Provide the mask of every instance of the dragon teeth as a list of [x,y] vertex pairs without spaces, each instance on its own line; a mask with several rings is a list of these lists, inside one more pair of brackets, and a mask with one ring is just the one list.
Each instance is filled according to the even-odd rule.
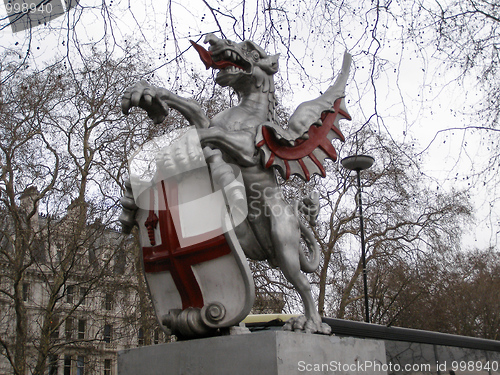
[[218,61],[222,59],[230,61],[236,63],[240,62],[242,59],[237,52],[229,50],[227,50],[216,56],[213,56],[214,61]]
[[232,65],[224,69],[227,72],[243,72],[244,70],[238,67]]

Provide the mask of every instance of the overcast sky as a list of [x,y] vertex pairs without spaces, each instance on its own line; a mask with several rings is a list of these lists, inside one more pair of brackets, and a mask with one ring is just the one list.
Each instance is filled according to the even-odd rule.
[[[209,1],[214,9],[210,10],[202,0],[178,1],[164,1],[142,0],[109,2],[108,13],[103,12],[97,0],[83,0],[84,9],[78,6],[44,26],[14,33],[7,23],[5,7],[0,9],[0,51],[18,51],[22,57],[28,49],[32,52],[29,63],[41,67],[57,55],[64,55],[78,43],[83,50],[93,43],[113,50],[118,57],[127,41],[140,42],[143,49],[152,51],[158,76],[166,80],[168,67],[186,69],[193,64],[203,77],[209,78],[212,73],[204,70],[188,40],[198,40],[202,34],[222,30],[227,38],[238,41],[248,37],[264,46],[269,53],[281,53],[280,81],[286,91],[281,103],[293,110],[300,102],[314,98],[331,84],[341,65],[345,49],[353,55],[353,64],[347,90],[352,123],[343,123],[345,135],[371,119],[371,126],[387,132],[396,140],[414,143],[417,151],[422,153],[423,171],[434,179],[435,188],[467,187],[472,181],[467,179],[473,172],[480,169],[488,156],[483,143],[485,134],[472,135],[459,130],[439,133],[440,130],[471,125],[469,115],[482,97],[472,79],[460,85],[455,79],[460,72],[445,69],[442,61],[432,56],[432,50],[401,38],[405,23],[402,17],[390,17],[374,12],[370,1],[359,1],[334,10],[331,17],[324,11],[323,2],[284,2],[283,9],[278,3],[272,14],[272,25],[268,14],[264,14],[260,2],[246,1],[244,10],[240,2],[222,1]],[[497,215],[490,216],[491,211],[499,212],[498,202],[490,208],[491,197],[496,196],[496,183],[481,190],[473,190],[474,200],[479,207],[477,229],[468,236],[467,243],[483,247],[496,244],[499,229]],[[180,84],[187,88],[184,95],[190,96],[189,84],[181,80],[175,81],[170,89],[177,89]],[[372,58],[375,54],[378,62],[372,81]],[[66,25],[72,24],[76,17],[78,21],[76,28],[68,31]],[[173,59],[179,55],[186,60],[179,65]],[[431,32],[425,25],[420,25],[422,33]],[[380,117],[374,117],[376,100],[376,111]]]

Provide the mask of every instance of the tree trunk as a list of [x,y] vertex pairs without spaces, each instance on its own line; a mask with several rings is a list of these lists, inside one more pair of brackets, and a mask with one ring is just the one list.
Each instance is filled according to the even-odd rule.
[[135,267],[137,278],[137,288],[140,302],[139,311],[140,316],[139,321],[140,327],[143,331],[143,335],[144,345],[151,345],[152,341],[152,317],[155,316],[153,308],[146,283],[142,265],[142,249],[140,245],[138,232],[136,229],[135,234],[135,247],[136,251],[135,258]]
[[326,282],[328,274],[328,268],[330,263],[331,255],[333,249],[329,249],[326,253],[324,258],[324,262],[320,274],[319,287],[318,308],[319,314],[323,317],[325,313],[324,309],[325,303],[326,285]]
[[363,267],[362,264],[361,260],[360,260],[356,269],[351,279],[345,288],[342,294],[341,300],[337,316],[339,319],[343,319],[345,315],[345,310],[347,306],[350,302],[350,295],[355,284],[362,272]]
[[26,371],[26,358],[27,326],[27,314],[23,299],[23,279],[21,274],[14,285],[15,291],[14,305],[16,317],[16,327],[15,332],[16,334],[14,352],[14,373],[17,375],[25,375]]

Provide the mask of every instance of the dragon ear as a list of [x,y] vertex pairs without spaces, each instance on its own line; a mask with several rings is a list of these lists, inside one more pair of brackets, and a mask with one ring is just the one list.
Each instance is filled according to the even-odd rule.
[[266,73],[270,74],[274,74],[278,71],[279,67],[279,60],[280,54],[275,54],[277,55],[270,56],[264,59],[262,59],[259,65]]

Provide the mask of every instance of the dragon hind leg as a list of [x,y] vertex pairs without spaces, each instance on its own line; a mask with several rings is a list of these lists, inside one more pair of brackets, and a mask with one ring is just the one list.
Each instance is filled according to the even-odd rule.
[[[301,271],[299,252],[300,250],[300,232],[298,219],[291,210],[283,209],[280,215],[271,215],[271,236],[276,255],[276,261],[278,266],[287,280],[291,283],[298,292],[303,302],[305,316],[292,321],[285,329],[292,329],[298,331],[329,334],[331,328],[327,325],[322,323],[321,318],[316,308],[315,302],[311,292],[311,287],[307,278]],[[274,204],[285,205],[284,201],[274,203]]]

